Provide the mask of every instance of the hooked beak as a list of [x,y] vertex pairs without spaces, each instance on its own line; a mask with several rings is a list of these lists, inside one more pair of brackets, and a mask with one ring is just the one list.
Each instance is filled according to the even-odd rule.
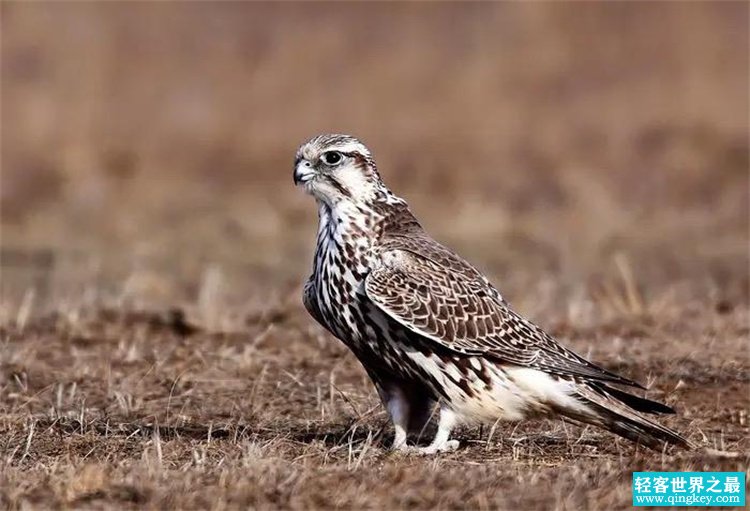
[[317,173],[309,161],[302,159],[296,164],[293,176],[295,185],[303,184],[310,180],[314,178]]

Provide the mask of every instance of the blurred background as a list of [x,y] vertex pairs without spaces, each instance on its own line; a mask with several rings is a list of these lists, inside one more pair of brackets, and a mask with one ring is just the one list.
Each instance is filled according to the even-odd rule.
[[546,312],[585,321],[593,303],[606,303],[610,314],[655,312],[692,303],[730,309],[748,303],[748,6],[747,2],[565,3],[402,3],[2,2],[2,280],[2,321],[56,309],[111,303],[141,307],[185,307],[221,324],[230,310],[242,315],[287,303],[299,308],[299,288],[310,269],[317,218],[313,200],[292,186],[292,160],[298,144],[323,131],[358,135],[373,151],[388,185],[409,202],[427,230],[490,274],[510,299],[532,315]]

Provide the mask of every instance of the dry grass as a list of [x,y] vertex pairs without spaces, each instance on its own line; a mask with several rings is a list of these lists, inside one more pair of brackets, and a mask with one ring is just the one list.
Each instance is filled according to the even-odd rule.
[[239,334],[211,334],[157,314],[106,311],[73,319],[60,316],[41,319],[22,330],[10,327],[3,331],[0,416],[3,505],[17,509],[23,504],[65,506],[106,505],[163,508],[246,506],[308,508],[476,508],[585,507],[625,509],[629,502],[629,473],[636,469],[743,470],[750,459],[747,416],[750,364],[734,355],[744,351],[747,333],[747,313],[685,315],[676,321],[624,320],[586,331],[559,324],[556,332],[579,352],[591,351],[607,366],[652,385],[648,395],[675,405],[681,414],[664,420],[699,444],[739,453],[739,458],[723,459],[700,453],[656,453],[640,449],[600,431],[548,420],[461,430],[462,450],[432,460],[391,454],[386,449],[391,433],[376,397],[357,362],[345,349],[312,328],[300,307],[288,307],[284,315],[255,323]]
[[[702,3],[362,4],[2,2],[2,41],[2,237],[0,293],[0,506],[10,508],[332,508],[623,509],[630,506],[630,472],[641,469],[745,470],[749,462],[749,313],[748,5],[742,2]],[[352,356],[308,318],[299,302],[300,285],[309,270],[315,219],[312,203],[291,185],[291,159],[297,144],[317,132],[352,131],[373,147],[387,182],[410,202],[429,230],[489,273],[512,303],[580,353],[651,386],[647,394],[676,406],[680,413],[663,421],[702,445],[739,453],[735,459],[694,453],[644,451],[605,433],[550,421],[463,428],[461,451],[431,460],[391,454],[384,449],[392,433],[370,383]]]

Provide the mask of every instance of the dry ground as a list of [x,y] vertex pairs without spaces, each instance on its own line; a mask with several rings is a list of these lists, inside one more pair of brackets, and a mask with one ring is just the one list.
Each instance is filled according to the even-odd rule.
[[698,453],[648,451],[594,429],[584,429],[549,420],[461,430],[461,450],[431,459],[389,453],[386,449],[391,433],[373,390],[355,359],[341,346],[312,327],[299,306],[287,305],[251,321],[241,333],[207,333],[184,321],[179,314],[126,313],[121,310],[42,318],[22,328],[8,327],[2,331],[2,397],[0,407],[2,505],[14,509],[30,506],[189,508],[261,507],[304,508],[495,508],[623,509],[629,507],[630,472],[637,470],[746,470],[749,457],[748,421],[750,364],[746,362],[747,313],[720,303],[719,310],[690,309],[670,315],[632,317],[584,330],[561,323],[552,328],[566,343],[611,368],[650,384],[648,395],[674,405],[680,413],[663,421],[699,444],[740,453],[737,459],[722,459]]
[[[632,470],[746,470],[750,456],[749,266],[748,7],[746,2],[379,4],[332,3],[0,2],[2,141],[0,288],[0,508],[337,508],[621,509],[629,507]],[[392,433],[372,387],[350,353],[308,319],[298,296],[310,265],[316,218],[312,201],[291,186],[291,161],[297,144],[320,131],[351,131],[372,146],[386,181],[409,201],[428,230],[488,273],[512,304],[584,356],[649,385],[648,396],[673,404],[679,414],[662,420],[701,445],[739,453],[730,459],[699,452],[650,452],[597,430],[546,420],[461,429],[461,450],[428,460],[386,452]]]

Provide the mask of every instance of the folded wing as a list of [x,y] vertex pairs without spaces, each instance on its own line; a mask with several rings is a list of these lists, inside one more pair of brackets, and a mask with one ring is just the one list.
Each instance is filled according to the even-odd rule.
[[443,246],[428,238],[415,239],[395,236],[384,244],[383,265],[369,273],[365,281],[365,292],[368,298],[390,317],[405,327],[445,349],[451,350],[459,354],[490,357],[509,364],[537,369],[560,376],[618,383],[642,388],[638,383],[612,373],[593,364],[562,346],[538,327],[511,310],[494,287],[474,268]]

